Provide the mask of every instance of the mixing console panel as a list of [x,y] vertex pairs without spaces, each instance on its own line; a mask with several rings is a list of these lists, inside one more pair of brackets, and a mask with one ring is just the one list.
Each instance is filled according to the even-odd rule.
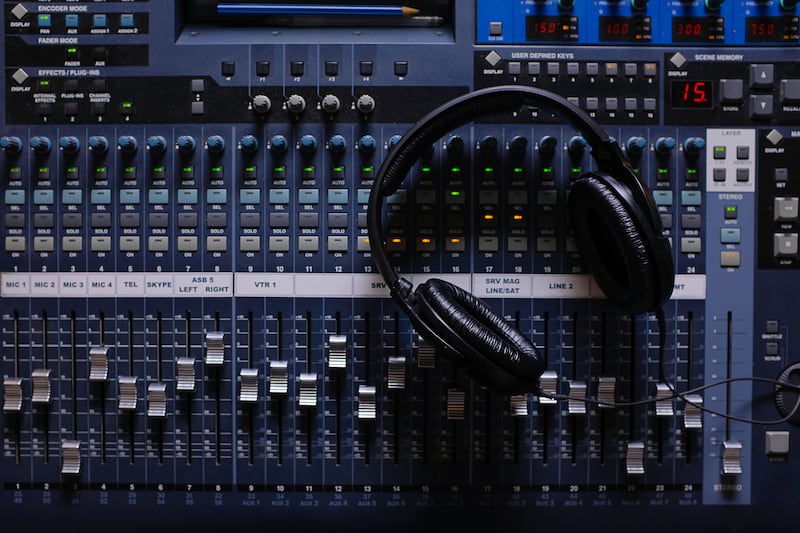
[[[799,382],[800,367],[790,345],[791,331],[799,328],[800,142],[800,37],[797,0],[597,0],[433,0],[407,3],[415,14],[369,13],[379,2],[347,2],[367,12],[354,15],[308,12],[256,14],[253,2],[139,0],[47,1],[4,0],[2,6],[4,95],[0,102],[0,375],[0,520],[8,531],[93,527],[246,527],[386,529],[439,526],[713,528],[748,531],[789,525],[799,481],[797,392],[774,381]],[[386,201],[387,251],[397,269],[415,283],[438,276],[474,292],[537,345],[546,359],[540,394],[503,395],[481,386],[422,339],[390,296],[373,260],[367,229],[367,202],[376,172],[387,152],[416,120],[457,95],[502,84],[530,85],[561,94],[597,120],[618,143],[653,193],[677,271],[662,344],[655,316],[619,314],[589,275],[567,224],[566,185],[594,165],[583,136],[551,113],[535,107],[458,126],[426,150],[401,188]]]

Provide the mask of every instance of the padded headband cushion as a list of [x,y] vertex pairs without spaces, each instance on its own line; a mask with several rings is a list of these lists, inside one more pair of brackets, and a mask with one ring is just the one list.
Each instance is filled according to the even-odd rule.
[[480,357],[466,357],[470,364],[476,363],[477,367],[470,369],[468,364],[468,371],[497,390],[505,392],[523,392],[531,390],[536,384],[545,367],[543,358],[534,346],[524,336],[511,326],[482,301],[463,289],[440,279],[433,278],[419,285],[415,292],[420,314],[436,335],[460,353],[462,357],[471,353]]
[[[620,194],[623,186],[609,176],[602,173],[586,174],[571,184],[568,200],[570,221],[579,249],[591,273],[607,297],[618,304],[623,311],[634,314],[649,311],[660,305],[664,291],[661,277],[657,272],[658,266],[651,256],[652,239],[643,234],[641,227],[648,222],[632,211],[630,203],[622,200]],[[667,293],[671,292],[671,284]]]

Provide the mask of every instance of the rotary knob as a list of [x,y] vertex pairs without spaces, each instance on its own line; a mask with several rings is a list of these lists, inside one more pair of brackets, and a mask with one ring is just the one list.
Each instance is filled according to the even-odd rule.
[[478,145],[479,151],[483,154],[490,155],[494,155],[497,151],[498,145],[498,141],[496,137],[489,135],[484,137],[480,141]]
[[642,10],[646,9],[648,4],[648,0],[631,0],[631,5],[632,9],[637,10]]
[[224,152],[225,148],[225,141],[221,136],[217,135],[211,135],[207,140],[206,144],[207,148],[211,153],[216,154],[220,154]]
[[78,138],[73,136],[64,136],[59,139],[59,147],[61,151],[67,154],[75,154],[79,152],[80,148],[80,142]]
[[376,105],[374,98],[371,96],[366,94],[359,97],[356,102],[356,109],[360,112],[364,114],[368,114],[372,113],[375,109]]
[[47,137],[40,136],[36,136],[31,138],[30,143],[31,148],[35,153],[40,155],[44,155],[49,153],[51,149],[51,140]]
[[270,150],[274,153],[278,154],[282,154],[286,152],[288,148],[288,142],[286,138],[282,135],[276,135],[271,138],[270,144]]
[[300,114],[304,111],[306,107],[306,101],[302,96],[295,94],[289,96],[286,103],[286,107],[289,113],[296,115]]
[[684,142],[683,146],[685,154],[691,156],[695,156],[699,154],[705,146],[705,142],[703,138],[699,137],[688,137]]
[[108,139],[104,136],[91,136],[88,140],[88,147],[91,152],[97,154],[103,154],[107,152],[109,146]]
[[253,97],[252,104],[252,108],[254,112],[261,115],[265,115],[270,111],[271,107],[271,100],[266,95],[258,94]]
[[163,154],[166,150],[167,146],[166,139],[162,136],[150,136],[147,140],[147,146],[151,153],[156,154]]
[[575,157],[579,157],[583,156],[587,143],[584,137],[575,135],[571,137],[568,142],[567,147],[569,153]]
[[637,156],[642,154],[647,145],[646,141],[643,137],[639,136],[634,136],[627,139],[626,144],[625,143],[626,150],[630,156]]
[[719,10],[724,0],[705,0],[705,5],[707,9],[708,10],[715,11]]
[[315,152],[317,148],[317,140],[313,135],[307,134],[301,137],[299,141],[299,150],[306,154],[311,154]]
[[177,138],[176,143],[178,150],[181,154],[187,155],[191,154],[195,151],[196,147],[196,143],[195,139],[191,136],[186,135],[182,135]]
[[454,157],[463,155],[464,150],[464,143],[463,138],[457,135],[452,135],[447,141],[446,145],[448,154]]
[[548,157],[552,157],[555,153],[556,149],[558,145],[558,140],[554,137],[549,135],[545,135],[539,140],[538,145],[540,153],[544,156]]
[[253,135],[247,135],[243,136],[240,141],[240,147],[243,153],[251,154],[256,153],[259,147],[259,142],[257,138]]
[[675,148],[676,142],[673,137],[659,137],[656,141],[655,145],[655,149],[658,154],[665,155],[669,153]]
[[525,152],[528,142],[527,138],[520,136],[514,136],[509,143],[509,149],[513,155],[521,155]]
[[333,153],[340,154],[345,152],[346,148],[346,142],[345,137],[339,134],[334,134],[329,140],[328,144],[329,150]]
[[359,139],[358,146],[359,152],[366,154],[370,154],[374,153],[376,146],[376,141],[374,137],[370,135],[364,135]]
[[118,138],[118,146],[121,151],[126,154],[131,155],[137,151],[138,147],[138,142],[135,137],[128,135],[123,135]]
[[800,426],[800,389],[796,388],[800,386],[800,363],[794,363],[783,370],[777,379],[780,384],[776,384],[774,392],[774,399],[778,410],[783,417],[788,417],[788,421],[793,424]]
[[324,96],[320,104],[323,111],[331,115],[337,113],[341,107],[341,103],[339,98],[335,95],[331,94],[326,94],[328,95]]
[[0,148],[1,148],[11,154],[19,154],[22,149],[22,142],[20,138],[15,136],[3,136],[0,140]]
[[387,144],[388,149],[392,148],[401,140],[402,136],[398,134],[396,134],[391,136]]

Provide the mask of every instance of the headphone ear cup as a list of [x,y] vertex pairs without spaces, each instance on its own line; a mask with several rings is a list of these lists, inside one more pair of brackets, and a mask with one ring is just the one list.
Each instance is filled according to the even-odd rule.
[[465,360],[466,371],[488,386],[501,392],[514,393],[531,391],[544,369],[544,360],[532,343],[504,320],[485,303],[470,293],[446,281],[433,278],[418,286],[415,291],[416,301],[420,317],[436,339],[429,339],[436,347],[448,351],[448,347],[457,351],[456,357]]
[[607,297],[618,305],[623,311],[635,314],[650,311],[657,307],[671,294],[672,285],[666,286],[659,271],[658,258],[663,257],[664,239],[648,230],[650,223],[632,199],[624,185],[605,173],[597,172],[584,175],[571,184],[568,199],[568,206],[571,226],[579,248],[591,273]]

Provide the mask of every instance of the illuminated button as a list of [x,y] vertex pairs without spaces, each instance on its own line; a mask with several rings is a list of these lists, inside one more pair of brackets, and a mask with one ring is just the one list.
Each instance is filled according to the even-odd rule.
[[728,268],[738,268],[741,264],[741,259],[739,251],[723,251],[720,255],[720,266]]
[[366,236],[359,236],[357,240],[357,252],[370,252],[370,247],[369,238]]
[[50,28],[52,24],[52,22],[51,15],[47,14],[39,14],[37,19],[39,28]]
[[796,257],[798,254],[798,233],[778,233],[774,235],[773,252],[775,257]]
[[465,251],[466,247],[466,243],[464,238],[460,237],[448,237],[445,242],[445,251],[450,252],[461,252]]
[[387,252],[402,252],[406,251],[406,239],[402,237],[392,237],[387,240],[386,247]]
[[427,236],[423,236],[418,238],[416,244],[416,250],[420,252],[431,252],[435,251],[436,247],[435,238]]

